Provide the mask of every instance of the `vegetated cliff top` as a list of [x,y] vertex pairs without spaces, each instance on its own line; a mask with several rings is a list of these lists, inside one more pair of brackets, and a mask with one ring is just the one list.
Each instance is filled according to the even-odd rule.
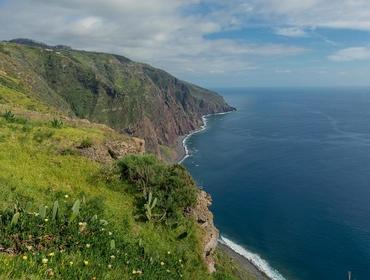
[[197,128],[201,125],[201,115],[235,110],[226,103],[222,97],[216,93],[180,80],[162,70],[140,63],[136,63],[125,57],[112,54],[74,50],[65,46],[51,46],[26,39],[17,39],[7,42],[0,42],[0,70],[19,80],[19,86],[25,88],[29,94],[46,103],[68,114],[106,124],[119,131],[145,139],[147,150],[162,156],[167,151],[167,158],[173,157],[171,150],[176,144],[178,136],[184,135]]
[[194,182],[184,168],[178,165],[167,165],[151,156],[140,155],[143,151],[142,141],[121,134],[105,125],[92,123],[88,121],[64,116],[62,111],[57,110],[25,90],[21,81],[0,70],[0,188],[2,195],[0,206],[0,279],[43,279],[47,278],[56,279],[201,279],[208,280],[225,279],[236,280],[235,267],[225,256],[219,255],[216,260],[216,273],[210,275],[204,262],[202,243],[204,227],[199,227],[197,220],[207,221],[204,217],[195,219],[184,211],[190,208],[195,209],[197,189]]

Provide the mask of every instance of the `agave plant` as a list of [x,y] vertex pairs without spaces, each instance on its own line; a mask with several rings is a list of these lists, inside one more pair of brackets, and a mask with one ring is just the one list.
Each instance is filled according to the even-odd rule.
[[152,192],[150,192],[148,196],[148,199],[146,204],[144,204],[145,212],[145,214],[147,218],[149,221],[152,220],[153,216],[153,210],[155,207],[157,203],[157,198],[154,198],[153,200]]
[[81,204],[80,200],[76,200],[74,204],[73,203],[71,218],[70,216],[70,221],[74,221],[78,216],[80,212],[80,204]]
[[54,128],[62,128],[63,126],[63,121],[62,121],[58,119],[54,118],[51,122],[51,126]]
[[52,215],[52,219],[53,221],[56,220],[57,216],[59,212],[59,205],[58,201],[55,201],[53,207]]
[[17,212],[13,215],[11,222],[11,226],[13,226],[17,224],[19,220],[20,214],[21,213]]
[[14,122],[15,120],[15,116],[11,111],[7,111],[3,114],[3,118],[4,117],[6,121],[10,122]]

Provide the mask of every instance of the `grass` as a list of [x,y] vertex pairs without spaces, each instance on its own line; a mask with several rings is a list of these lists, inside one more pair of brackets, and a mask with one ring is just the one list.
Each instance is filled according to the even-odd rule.
[[[131,156],[120,162],[119,166],[103,166],[79,155],[59,153],[62,148],[80,145],[85,139],[93,139],[94,143],[104,141],[108,137],[119,137],[112,132],[108,135],[105,129],[89,125],[81,126],[63,122],[62,126],[54,127],[48,119],[29,119],[25,122],[12,121],[3,116],[0,119],[0,185],[2,196],[0,203],[0,279],[137,279],[236,279],[225,271],[209,276],[201,258],[198,229],[193,220],[182,215],[180,210],[186,193],[181,193],[181,187],[185,187],[192,182],[183,169],[166,165],[149,156]],[[159,201],[154,211],[167,211],[171,219],[147,221],[142,214],[145,200],[139,183],[133,179],[142,176],[142,180]],[[81,200],[81,208],[75,220],[70,220],[72,206],[76,200]],[[53,220],[52,210],[55,201],[58,201],[61,210],[57,220]],[[147,179],[139,169],[144,166],[150,167],[153,181]],[[45,217],[41,219],[40,208],[48,206]],[[19,213],[18,223],[11,223],[15,213]],[[123,166],[128,167],[133,177],[124,172]],[[164,187],[172,186],[175,193]],[[186,204],[192,204],[191,195]],[[80,228],[86,222],[86,231]],[[186,231],[186,238],[179,238]],[[19,118],[16,114],[12,113],[15,119]]]

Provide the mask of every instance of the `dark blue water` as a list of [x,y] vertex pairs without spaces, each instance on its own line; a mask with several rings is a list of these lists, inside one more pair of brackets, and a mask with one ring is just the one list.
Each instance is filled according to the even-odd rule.
[[192,136],[187,143],[192,155],[184,163],[201,186],[212,195],[214,202],[212,209],[215,215],[216,223],[222,234],[265,259],[287,279],[348,279],[348,271],[352,271],[352,279],[370,279],[370,89],[246,89],[242,90],[220,90],[228,102],[239,109],[236,113],[209,117],[206,130]]

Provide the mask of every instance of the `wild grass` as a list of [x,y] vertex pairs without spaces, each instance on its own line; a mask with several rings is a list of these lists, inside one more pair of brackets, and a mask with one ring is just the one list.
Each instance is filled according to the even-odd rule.
[[[92,144],[104,141],[113,134],[97,126],[81,126],[65,123],[61,126],[53,126],[48,118],[35,120],[31,118],[19,121],[18,109],[5,116],[0,114],[0,188],[2,196],[0,202],[0,279],[193,279],[233,279],[228,273],[208,274],[201,258],[200,239],[198,228],[193,220],[183,215],[181,209],[194,203],[194,183],[184,169],[178,166],[168,166],[151,156],[130,156],[113,166],[103,166],[75,153],[63,153],[59,151],[78,146],[86,139],[92,139]],[[166,214],[164,219],[148,218],[145,214],[150,193],[152,193],[151,208],[152,216]],[[75,201],[80,201],[78,208]],[[147,189],[145,197],[143,189]]]

